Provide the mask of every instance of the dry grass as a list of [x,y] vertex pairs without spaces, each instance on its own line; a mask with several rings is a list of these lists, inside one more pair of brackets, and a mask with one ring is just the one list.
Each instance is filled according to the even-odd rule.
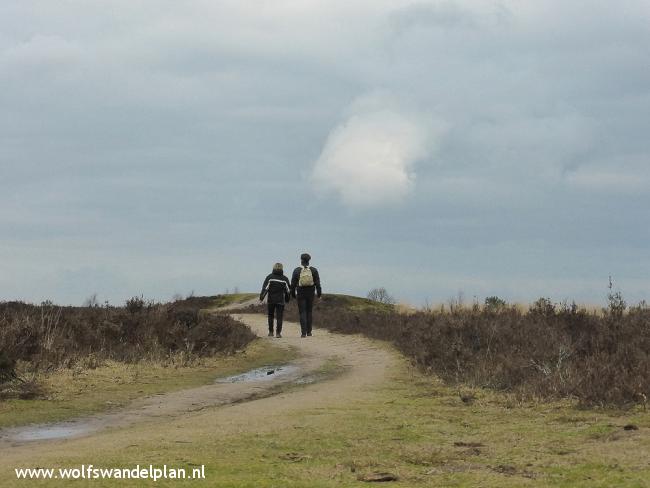
[[50,303],[34,305],[17,302],[0,303],[0,398],[24,397],[34,391],[33,384],[17,376],[17,372],[27,378],[35,377],[60,368],[75,370],[93,369],[107,360],[131,363],[142,361],[187,365],[197,358],[232,353],[241,349],[251,342],[255,336],[247,327],[228,316],[204,312],[203,308],[219,301],[214,298],[192,298],[167,304],[158,304],[144,301],[141,297],[133,297],[122,307],[92,305],[85,307],[60,307]]
[[[314,305],[314,325],[343,333],[361,333],[369,337],[389,341],[424,371],[435,374],[451,384],[466,384],[515,393],[526,399],[576,399],[586,406],[615,405],[621,407],[637,404],[645,405],[650,395],[650,309],[644,303],[628,309],[619,294],[610,296],[609,307],[589,311],[574,304],[555,304],[545,298],[526,306],[507,304],[495,298],[486,305],[465,306],[457,301],[438,307],[404,313],[400,308],[353,297],[326,295]],[[298,321],[297,307],[294,300],[287,308],[285,314],[288,320]]]
[[206,357],[195,357],[189,362],[173,356],[166,362],[145,360],[134,363],[127,363],[106,359],[91,369],[78,365],[72,368],[58,368],[49,372],[39,372],[32,378],[39,386],[39,395],[35,398],[13,398],[0,402],[0,428],[10,426],[65,420],[124,405],[135,398],[208,384],[218,377],[236,374],[264,365],[283,364],[295,357],[295,353],[268,342],[258,340],[249,345],[244,353]]
[[[567,402],[522,402],[514,396],[478,389],[465,390],[476,398],[472,404],[461,402],[457,390],[401,363],[383,383],[375,388],[358,392],[353,398],[328,397],[318,406],[305,407],[290,394],[286,394],[286,409],[272,408],[278,405],[277,397],[223,409],[204,411],[153,426],[140,426],[127,432],[106,433],[93,439],[70,441],[59,451],[37,449],[29,456],[29,465],[70,467],[90,463],[103,466],[129,466],[148,463],[187,467],[206,465],[206,480],[190,482],[199,486],[257,487],[275,486],[308,488],[362,486],[357,477],[377,472],[390,472],[400,479],[390,486],[418,487],[447,486],[519,487],[528,485],[562,487],[643,487],[650,477],[649,415],[639,411],[578,410]],[[13,475],[14,460],[9,457],[0,463],[0,475],[8,487],[22,485]],[[137,480],[125,481],[120,486],[140,486]],[[159,481],[159,486],[176,486],[179,482]],[[114,486],[115,482],[96,481],[97,486]],[[635,424],[640,430],[624,430],[626,424]],[[61,480],[47,486],[66,486]]]

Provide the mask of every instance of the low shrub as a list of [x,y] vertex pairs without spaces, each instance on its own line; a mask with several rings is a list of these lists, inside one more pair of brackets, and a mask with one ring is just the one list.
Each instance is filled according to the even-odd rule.
[[48,302],[36,305],[19,302],[0,302],[0,384],[16,381],[16,363],[25,364],[30,371],[41,371],[61,366],[70,367],[89,358],[96,362],[105,359],[134,362],[144,359],[162,360],[182,351],[189,357],[212,355],[218,353],[229,353],[242,348],[255,338],[249,328],[227,315],[200,312],[204,302],[193,298],[166,304],[158,304],[146,301],[140,296],[128,300],[123,308],[92,303],[85,307],[61,307]]
[[[650,310],[645,303],[628,309],[620,296],[611,296],[608,307],[600,312],[589,312],[573,304],[555,304],[547,298],[540,298],[525,312],[494,297],[486,301],[485,306],[461,307],[401,314],[391,308],[353,307],[342,297],[327,295],[314,306],[314,325],[345,334],[361,333],[372,338],[390,341],[419,367],[452,383],[463,383],[516,393],[527,398],[575,398],[585,405],[615,405],[622,406],[645,402],[650,393]],[[298,321],[297,305],[293,300],[286,308],[286,320]],[[261,307],[252,310],[264,311]]]

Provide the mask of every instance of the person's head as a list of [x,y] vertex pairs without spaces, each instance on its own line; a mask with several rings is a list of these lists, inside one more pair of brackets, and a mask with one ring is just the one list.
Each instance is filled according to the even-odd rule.
[[283,267],[282,263],[275,263],[273,267],[273,273],[276,274],[282,274],[283,272]]
[[301,263],[301,264],[306,266],[307,264],[308,266],[311,259],[311,257],[308,253],[304,253],[300,255]]

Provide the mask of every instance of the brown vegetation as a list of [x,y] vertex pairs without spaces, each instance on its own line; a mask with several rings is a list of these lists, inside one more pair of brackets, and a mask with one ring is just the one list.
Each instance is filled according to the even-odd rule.
[[[575,398],[585,405],[619,405],[644,404],[650,393],[650,309],[644,303],[628,309],[620,294],[611,294],[608,307],[599,311],[588,311],[573,304],[556,304],[542,298],[526,309],[509,305],[496,297],[490,297],[483,306],[464,307],[456,305],[406,314],[399,313],[393,308],[361,299],[328,295],[314,305],[314,325],[342,333],[362,333],[370,337],[389,341],[423,370],[436,374],[448,382],[489,388],[516,393],[526,398]],[[287,320],[299,320],[294,300],[286,309]]]
[[122,307],[92,305],[84,307],[61,307],[48,302],[38,305],[15,302],[0,303],[0,385],[14,384],[23,382],[16,374],[16,363],[21,363],[23,371],[40,372],[61,366],[71,367],[80,362],[86,367],[105,359],[133,362],[144,359],[159,360],[181,353],[187,358],[232,352],[245,346],[255,337],[250,329],[226,315],[209,314],[201,312],[207,300],[192,298],[167,304],[148,303],[140,297],[133,297]]

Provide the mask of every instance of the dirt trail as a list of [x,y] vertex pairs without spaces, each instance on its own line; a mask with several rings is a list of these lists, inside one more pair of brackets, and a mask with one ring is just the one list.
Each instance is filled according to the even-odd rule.
[[[152,434],[159,435],[170,422],[192,425],[202,416],[210,415],[210,423],[215,423],[222,430],[236,429],[250,431],[256,428],[256,422],[250,420],[268,417],[268,412],[287,412],[294,409],[349,401],[361,392],[382,382],[390,370],[399,360],[394,352],[361,336],[344,336],[317,329],[311,338],[299,338],[299,325],[287,321],[282,339],[267,338],[266,316],[248,314],[234,316],[248,325],[258,335],[279,345],[297,348],[302,357],[293,363],[296,369],[267,381],[232,383],[218,383],[140,399],[122,409],[77,420],[48,426],[56,434],[58,429],[65,434],[56,440],[30,439],[25,427],[0,431],[0,452],[5,461],[23,459],[41,451],[45,452],[58,443],[65,443],[68,450],[75,443],[92,445],[93,439],[103,435],[131,436],[137,431],[125,429],[137,426],[142,435]],[[347,371],[333,379],[284,392],[277,387],[289,383],[294,383],[302,377],[311,375],[328,360],[335,358]],[[282,393],[272,396],[268,396],[274,388]]]

